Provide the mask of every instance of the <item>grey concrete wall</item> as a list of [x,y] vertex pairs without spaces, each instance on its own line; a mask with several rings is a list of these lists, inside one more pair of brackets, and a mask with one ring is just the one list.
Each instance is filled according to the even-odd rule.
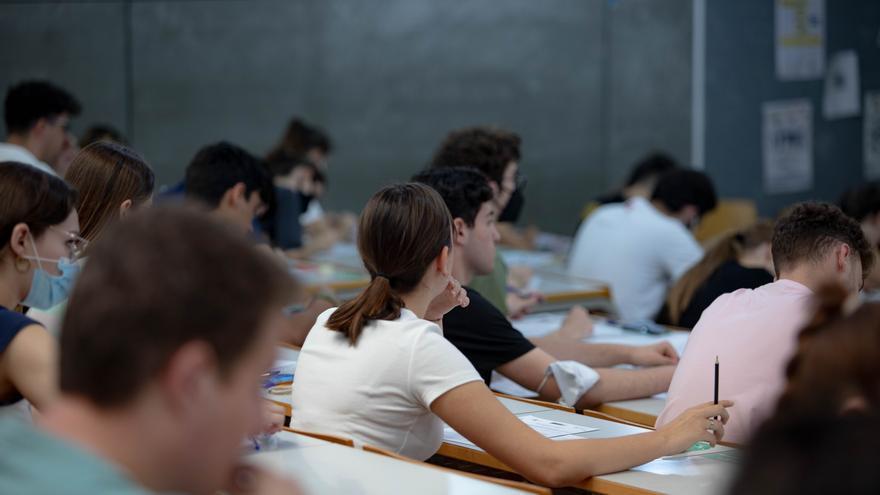
[[189,159],[201,145],[226,138],[262,155],[278,138],[288,118],[296,113],[327,128],[338,145],[331,166],[328,206],[357,210],[375,189],[391,181],[404,180],[422,167],[446,132],[452,128],[481,123],[504,126],[520,132],[524,139],[523,172],[529,177],[525,219],[552,230],[571,233],[583,202],[617,183],[638,156],[653,148],[663,148],[687,162],[690,118],[690,0],[657,1],[647,0],[464,0],[444,3],[433,0],[263,0],[53,2],[37,0],[0,5],[0,88],[27,77],[47,77],[67,87],[81,98],[86,111],[73,125],[78,131],[95,122],[108,122],[128,132],[134,146],[151,161],[162,184],[177,181]]

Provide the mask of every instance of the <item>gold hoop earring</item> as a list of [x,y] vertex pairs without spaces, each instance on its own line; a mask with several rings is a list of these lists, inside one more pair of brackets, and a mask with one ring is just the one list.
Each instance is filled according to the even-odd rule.
[[[20,273],[26,273],[30,267],[30,262],[22,257],[16,256],[14,264],[16,270]],[[24,266],[22,269],[21,264],[24,261]]]

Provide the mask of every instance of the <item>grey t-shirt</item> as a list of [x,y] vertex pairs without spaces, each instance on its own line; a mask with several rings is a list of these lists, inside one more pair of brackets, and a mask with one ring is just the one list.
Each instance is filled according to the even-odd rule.
[[137,485],[111,464],[74,445],[46,434],[33,426],[17,418],[0,418],[0,494],[52,495],[60,494],[73,495],[111,494],[116,495],[148,495],[152,493]]

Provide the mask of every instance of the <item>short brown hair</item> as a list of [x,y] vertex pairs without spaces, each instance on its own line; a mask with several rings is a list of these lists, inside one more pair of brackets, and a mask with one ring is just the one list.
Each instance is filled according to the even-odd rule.
[[432,159],[431,167],[464,167],[475,168],[482,172],[491,180],[501,185],[504,172],[510,162],[519,161],[521,138],[515,133],[494,127],[470,127],[451,132],[444,140]]
[[22,223],[27,224],[33,236],[38,237],[50,226],[59,224],[65,220],[74,208],[77,195],[64,181],[31,166],[16,162],[0,162],[0,244],[0,256],[4,253],[15,225]]
[[805,261],[820,261],[837,242],[846,244],[857,253],[861,261],[863,278],[870,272],[874,262],[873,254],[860,226],[856,221],[846,215],[837,207],[829,203],[813,202],[804,202],[794,206],[777,222],[772,241],[772,255],[777,276],[783,271]]
[[70,298],[61,335],[61,390],[66,393],[82,396],[100,407],[122,406],[134,398],[163,368],[171,356],[188,341],[203,341],[214,349],[221,374],[226,376],[253,344],[268,312],[291,303],[296,287],[282,265],[254,248],[246,239],[203,212],[187,207],[164,206],[138,212],[125,221],[110,226],[102,235],[102,242],[96,244]]
[[404,305],[400,295],[408,293],[416,288],[433,260],[440,256],[443,247],[452,247],[452,218],[443,200],[435,190],[424,184],[409,183],[384,187],[369,200],[360,217],[357,238],[358,249],[365,266],[372,278],[367,288],[354,300],[344,304],[332,314],[325,326],[330,329],[344,332],[353,346],[364,328],[371,320],[394,320],[400,317]]
[[64,178],[80,192],[77,206],[82,236],[91,242],[97,238],[108,223],[118,218],[120,203],[130,199],[135,207],[152,197],[154,186],[154,173],[143,159],[132,150],[120,144],[108,141],[99,141],[86,146],[74,158]]

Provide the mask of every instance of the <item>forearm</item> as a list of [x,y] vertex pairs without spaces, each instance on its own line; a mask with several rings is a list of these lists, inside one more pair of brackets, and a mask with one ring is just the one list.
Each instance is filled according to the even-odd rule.
[[645,432],[647,433],[604,439],[594,439],[578,441],[555,442],[562,448],[561,457],[564,461],[559,467],[555,486],[570,486],[580,482],[589,477],[621,471],[649,462],[670,453],[664,434],[659,432]]
[[609,344],[591,344],[564,337],[555,332],[544,337],[530,338],[531,342],[559,360],[574,360],[592,367],[608,367],[631,362],[632,346]]
[[668,390],[674,370],[674,366],[660,366],[656,367],[634,370],[610,369],[596,369],[600,376],[599,381],[586,393],[578,400],[577,407],[583,409],[607,402],[648,397]]

